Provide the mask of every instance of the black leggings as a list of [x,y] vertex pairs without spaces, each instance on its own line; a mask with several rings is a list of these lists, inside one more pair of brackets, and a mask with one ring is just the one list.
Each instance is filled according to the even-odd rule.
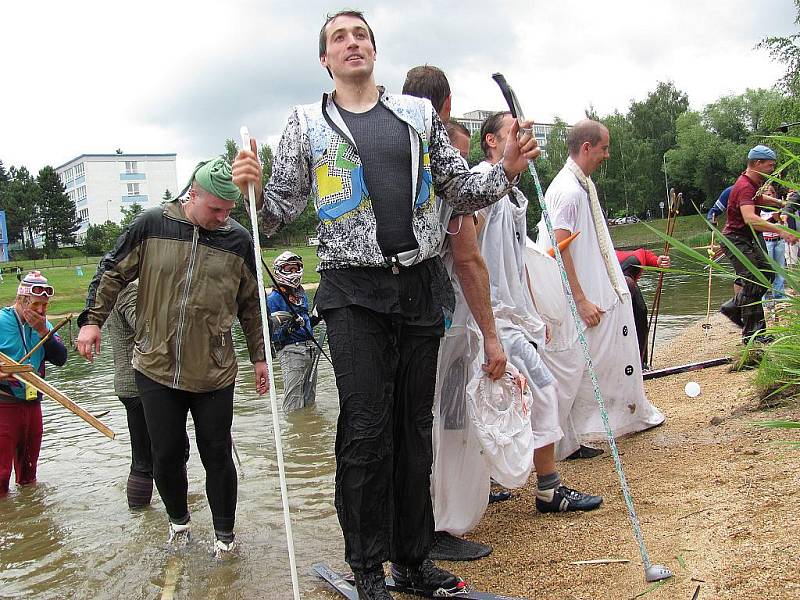
[[231,429],[233,414],[234,384],[217,391],[195,393],[165,387],[135,370],[136,383],[140,393],[152,447],[154,479],[171,521],[177,524],[187,523],[189,516],[187,501],[187,477],[185,465],[185,434],[187,413],[191,411],[195,427],[197,447],[206,473],[206,491],[217,537],[224,540],[232,538],[237,498],[237,476],[231,452]]

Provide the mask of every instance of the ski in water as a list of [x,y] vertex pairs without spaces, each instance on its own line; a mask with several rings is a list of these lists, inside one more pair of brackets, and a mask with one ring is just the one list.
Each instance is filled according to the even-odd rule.
[[359,600],[355,586],[342,575],[332,569],[326,563],[315,563],[312,567],[312,573],[327,583],[338,593],[349,600]]
[[[386,576],[386,586],[390,591],[425,597],[438,597],[459,598],[467,600],[528,600],[524,598],[474,590],[467,587],[461,591],[440,596],[425,594],[414,589],[397,585],[391,576]],[[358,595],[355,589],[352,574],[342,574],[335,571],[323,563],[317,563],[312,567],[314,574],[324,580],[346,598],[353,600],[358,600]]]

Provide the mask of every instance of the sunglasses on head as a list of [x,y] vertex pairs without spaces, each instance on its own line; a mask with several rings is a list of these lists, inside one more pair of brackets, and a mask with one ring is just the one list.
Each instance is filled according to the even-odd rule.
[[30,295],[39,297],[43,297],[45,296],[49,298],[54,295],[54,288],[49,285],[45,285],[37,284],[30,287]]

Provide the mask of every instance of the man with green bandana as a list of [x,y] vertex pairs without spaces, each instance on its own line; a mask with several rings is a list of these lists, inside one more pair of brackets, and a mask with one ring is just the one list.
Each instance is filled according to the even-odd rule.
[[176,543],[188,541],[190,517],[187,504],[187,478],[184,460],[184,435],[187,413],[191,410],[196,432],[197,447],[206,473],[206,487],[216,538],[213,552],[219,557],[234,548],[234,526],[237,495],[237,476],[231,454],[231,432],[234,388],[237,366],[231,331],[234,319],[238,318],[244,332],[259,394],[267,392],[268,378],[259,308],[255,258],[250,233],[228,216],[241,195],[231,180],[230,166],[221,157],[199,164],[185,189],[176,200],[142,213],[121,235],[112,251],[101,260],[88,292],[86,307],[79,317],[78,351],[91,362],[100,351],[100,329],[114,306],[119,293],[130,282],[139,277],[134,355],[132,361],[152,447],[154,479],[169,516],[169,541]]

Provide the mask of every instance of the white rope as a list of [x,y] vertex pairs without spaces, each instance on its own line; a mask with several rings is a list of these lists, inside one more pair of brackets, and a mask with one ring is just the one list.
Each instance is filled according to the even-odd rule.
[[[294,600],[300,600],[299,585],[296,566],[294,546],[286,480],[281,434],[278,413],[271,347],[271,340],[268,329],[268,317],[262,267],[260,259],[261,251],[258,227],[258,216],[256,208],[254,184],[250,183],[248,187],[250,214],[253,232],[253,240],[262,327],[262,334],[264,339],[266,360],[268,365],[269,377],[269,391],[275,444],[280,484],[283,512],[292,582]],[[240,131],[243,149],[250,150],[250,135],[247,127],[242,126]]]

